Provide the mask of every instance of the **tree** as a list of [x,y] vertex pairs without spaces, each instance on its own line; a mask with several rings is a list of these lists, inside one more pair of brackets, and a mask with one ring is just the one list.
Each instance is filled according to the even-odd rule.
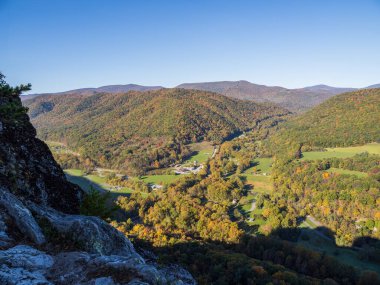
[[29,83],[25,85],[23,84],[20,85],[15,87],[10,87],[9,84],[6,83],[5,79],[5,75],[3,75],[0,71],[0,91],[1,95],[7,95],[16,96],[20,96],[22,93],[23,92],[31,90],[31,84]]
[[109,218],[113,211],[115,211],[115,207],[111,207],[107,205],[107,202],[110,197],[110,193],[108,191],[106,194],[102,194],[91,186],[90,191],[85,195],[81,205],[80,210],[81,214],[89,216],[97,216],[103,219],[105,219]]

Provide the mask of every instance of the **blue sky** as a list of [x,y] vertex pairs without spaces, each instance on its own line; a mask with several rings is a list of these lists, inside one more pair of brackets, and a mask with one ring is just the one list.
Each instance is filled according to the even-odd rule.
[[226,80],[247,80],[259,84],[284,86],[290,88],[308,86],[322,83],[335,86],[362,87],[380,82],[380,0],[245,0],[191,0],[162,1],[146,0],[125,1],[109,0],[0,0],[0,23],[2,31],[0,47],[0,70],[11,84],[32,82],[34,92],[53,92],[85,87],[94,87],[111,84],[125,84],[132,83],[172,87],[181,83]]

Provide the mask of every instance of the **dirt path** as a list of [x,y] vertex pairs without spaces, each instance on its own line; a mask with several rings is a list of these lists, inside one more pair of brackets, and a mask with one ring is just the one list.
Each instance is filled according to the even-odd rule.
[[214,158],[217,152],[218,148],[218,146],[214,146],[214,151],[213,149],[212,157],[210,158]]
[[256,200],[253,200],[251,206],[250,210],[249,211],[251,212],[255,210],[256,208]]

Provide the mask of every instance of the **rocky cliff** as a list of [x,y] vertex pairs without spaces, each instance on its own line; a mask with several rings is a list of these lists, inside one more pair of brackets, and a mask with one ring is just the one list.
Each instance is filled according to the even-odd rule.
[[149,264],[137,253],[129,240],[122,234],[99,218],[79,215],[79,208],[83,193],[81,189],[67,181],[62,170],[54,160],[47,146],[35,137],[36,133],[19,98],[23,88],[13,88],[4,82],[1,75],[0,80],[0,284],[171,284],[195,284],[194,280],[188,272],[178,267],[162,268],[155,264]]

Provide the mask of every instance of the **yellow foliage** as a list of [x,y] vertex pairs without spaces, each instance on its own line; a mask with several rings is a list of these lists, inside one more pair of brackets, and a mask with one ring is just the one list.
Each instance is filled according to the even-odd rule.
[[262,216],[266,218],[268,218],[269,217],[271,213],[270,209],[266,208],[265,208],[262,213]]
[[328,179],[330,177],[330,173],[326,172],[324,172],[322,176],[323,176],[324,179]]

